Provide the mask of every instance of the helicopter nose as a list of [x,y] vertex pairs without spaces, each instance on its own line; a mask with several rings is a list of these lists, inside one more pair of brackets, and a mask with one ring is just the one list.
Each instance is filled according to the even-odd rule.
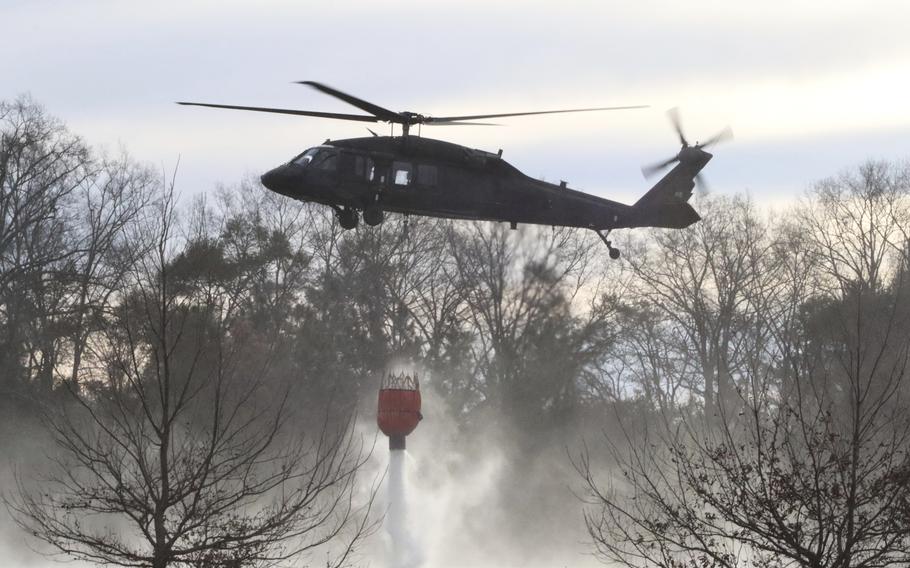
[[263,174],[260,178],[261,183],[268,189],[274,191],[277,186],[280,175],[277,173],[278,167]]
[[262,184],[268,189],[275,192],[287,195],[291,188],[291,177],[286,166],[282,165],[271,170],[263,174],[260,179]]

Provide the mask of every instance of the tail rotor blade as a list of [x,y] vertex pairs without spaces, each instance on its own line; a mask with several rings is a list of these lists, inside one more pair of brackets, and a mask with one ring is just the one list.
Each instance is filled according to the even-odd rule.
[[[682,148],[676,156],[667,160],[641,168],[643,175],[647,178],[651,177],[673,164],[682,160],[694,167],[698,166],[696,172],[700,171],[708,161],[701,162],[706,156],[709,160],[711,155],[701,151],[702,149],[729,139],[733,137],[732,129],[728,126],[707,140],[701,143],[697,141],[694,147],[690,146],[683,133],[679,111],[676,106],[667,111],[667,116],[679,138]],[[696,173],[693,179],[699,195],[706,195],[709,190],[708,184],[700,173]]]
[[700,197],[703,197],[710,193],[710,185],[706,181],[705,177],[699,172],[694,178],[696,188]]
[[725,141],[733,138],[733,134],[732,129],[728,126],[721,131],[717,134],[710,138],[706,141],[702,143],[698,144],[698,148],[704,148],[709,147],[717,143]]
[[667,111],[668,118],[669,118],[680,140],[681,145],[685,147],[689,145],[683,133],[682,129],[680,116],[678,107],[673,107]]
[[643,166],[641,169],[643,174],[646,179],[652,177],[669,166],[673,164],[679,160],[678,156],[674,156],[674,157],[659,163],[647,166]]

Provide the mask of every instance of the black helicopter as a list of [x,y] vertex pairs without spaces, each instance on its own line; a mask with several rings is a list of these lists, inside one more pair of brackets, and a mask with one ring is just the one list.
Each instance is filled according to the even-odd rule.
[[731,135],[729,128],[703,143],[689,144],[683,134],[675,108],[669,115],[683,147],[676,156],[643,170],[646,176],[678,163],[632,206],[569,189],[565,182],[556,185],[528,177],[502,159],[502,151],[492,153],[447,142],[409,135],[411,126],[487,124],[476,120],[531,115],[645,108],[641,106],[611,107],[439,117],[389,110],[316,82],[304,80],[300,82],[350,104],[370,114],[362,115],[287,109],[184,102],[178,104],[369,122],[401,124],[402,136],[374,136],[330,141],[306,151],[261,176],[264,187],[292,198],[332,206],[343,229],[356,228],[361,210],[364,222],[372,227],[383,222],[385,211],[447,218],[509,222],[513,229],[520,223],[586,228],[595,231],[608,247],[611,258],[617,259],[620,253],[607,238],[612,229],[644,227],[685,228],[701,219],[688,202],[697,176],[713,156],[703,149]]

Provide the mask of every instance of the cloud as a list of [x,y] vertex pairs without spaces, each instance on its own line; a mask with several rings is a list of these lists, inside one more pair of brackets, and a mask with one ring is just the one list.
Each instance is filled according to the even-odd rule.
[[[620,2],[341,2],[335,3],[186,1],[144,6],[97,0],[76,5],[37,1],[12,3],[4,12],[6,27],[0,46],[13,56],[0,60],[0,99],[28,91],[93,144],[126,145],[136,157],[158,163],[179,156],[196,192],[265,169],[322,140],[367,135],[361,124],[175,107],[174,100],[191,100],[346,112],[352,107],[290,81],[314,78],[390,108],[436,114],[451,114],[647,103],[651,111],[511,119],[501,128],[423,129],[423,134],[492,150],[503,148],[508,159],[532,176],[568,180],[585,190],[636,193],[644,187],[636,166],[675,152],[674,138],[661,112],[680,105],[690,138],[705,138],[729,123],[737,140],[722,150],[706,174],[726,163],[730,171],[749,172],[764,155],[744,155],[733,148],[777,147],[795,155],[818,155],[809,145],[880,137],[881,133],[910,126],[903,104],[910,94],[910,36],[904,32],[910,5],[895,1],[857,2],[777,1],[749,4],[704,0],[696,4],[670,1]],[[774,178],[731,180],[731,185],[803,185],[804,175],[784,166]],[[827,169],[842,168],[842,153],[836,153]],[[868,155],[860,146],[849,163]]]

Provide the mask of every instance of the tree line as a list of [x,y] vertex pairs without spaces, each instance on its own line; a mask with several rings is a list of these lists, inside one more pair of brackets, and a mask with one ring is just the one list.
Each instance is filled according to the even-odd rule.
[[[39,491],[23,479],[7,504],[22,527],[64,555],[128,566],[253,565],[280,561],[328,544],[338,565],[372,529],[371,498],[357,499],[358,471],[369,450],[351,428],[355,415],[373,404],[379,377],[393,360],[416,361],[466,438],[492,431],[509,440],[515,469],[544,450],[585,439],[588,451],[572,455],[589,504],[576,504],[603,559],[633,566],[733,565],[876,566],[907,560],[905,376],[907,351],[908,167],[875,162],[820,182],[795,206],[770,216],[744,196],[698,198],[703,221],[687,230],[629,234],[622,262],[608,261],[599,240],[579,231],[545,227],[511,231],[503,225],[394,217],[374,229],[343,231],[326,208],[295,202],[267,192],[254,179],[191,199],[177,197],[174,179],[124,155],[101,155],[27,97],[0,103],[0,399],[5,431],[20,420],[45,423],[56,456]],[[507,491],[517,501],[533,488],[518,478]]]

